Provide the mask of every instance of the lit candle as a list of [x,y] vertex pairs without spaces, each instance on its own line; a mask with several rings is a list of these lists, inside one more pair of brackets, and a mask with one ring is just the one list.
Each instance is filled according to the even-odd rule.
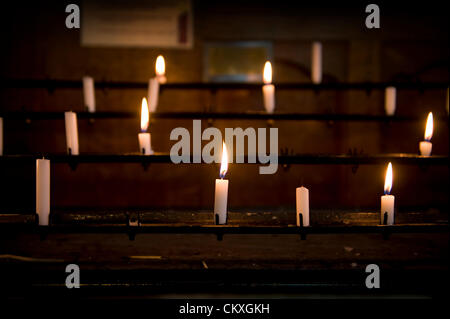
[[0,156],[4,155],[3,154],[3,119],[4,118],[0,117]]
[[49,225],[50,203],[50,160],[44,159],[37,159],[36,162],[36,212],[39,217],[39,225]]
[[79,155],[78,129],[77,126],[77,116],[75,112],[65,112],[65,121],[66,141],[67,153],[70,155]]
[[420,154],[424,156],[429,156],[431,155],[432,147],[432,143],[430,142],[433,134],[433,116],[431,111],[428,115],[424,137],[425,141],[421,141],[419,146],[420,150]]
[[224,178],[228,168],[228,155],[225,143],[223,141],[223,148],[221,164],[220,171],[220,179],[216,179],[215,186],[215,193],[214,212],[214,216],[215,220],[218,220],[218,224],[227,224],[227,208],[228,186],[228,180],[224,180]]
[[300,219],[300,214],[302,214],[302,222],[303,226],[309,226],[310,224],[309,219],[309,190],[303,186],[301,187],[296,188],[296,218],[297,226],[301,226]]
[[163,56],[161,55],[159,55],[156,60],[155,67],[156,78],[157,78],[159,83],[161,84],[165,84],[167,81],[165,74],[165,61]]
[[157,107],[159,95],[159,83],[157,77],[149,79],[148,94],[149,108],[151,113],[155,112]]
[[153,151],[151,147],[151,137],[150,133],[146,132],[148,128],[149,124],[149,111],[146,98],[145,97],[142,99],[141,110],[141,133],[138,134],[139,144],[140,149],[141,153],[145,155],[149,155],[153,154]]
[[384,187],[384,196],[381,196],[381,216],[380,218],[381,224],[385,224],[385,217],[386,219],[386,225],[394,225],[394,205],[395,197],[390,194],[392,187],[393,174],[392,169],[392,165],[393,164],[389,163],[387,168]]
[[88,111],[89,112],[95,112],[96,105],[95,104],[95,95],[94,84],[94,80],[93,78],[89,76],[85,76],[84,78],[83,76],[83,89],[84,103],[85,107]]
[[396,108],[396,88],[391,86],[390,87],[386,87],[385,92],[385,110],[386,114],[390,116],[394,115]]
[[322,79],[322,44],[319,42],[313,42],[311,50],[311,74],[312,82],[316,84],[317,84],[321,83]]
[[275,88],[273,84],[271,84],[272,80],[272,69],[271,64],[268,60],[265,64],[263,74],[263,82],[265,83],[263,86],[263,92],[264,106],[267,112],[269,113],[273,113],[275,106],[275,98],[274,94],[275,92]]

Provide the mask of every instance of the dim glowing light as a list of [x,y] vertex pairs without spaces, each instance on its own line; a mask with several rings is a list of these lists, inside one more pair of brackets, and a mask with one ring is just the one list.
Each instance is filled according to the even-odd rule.
[[386,173],[384,188],[384,193],[386,194],[390,194],[392,188],[393,174],[392,170],[392,166],[391,162],[389,162]]
[[228,155],[226,145],[223,141],[223,147],[221,163],[220,172],[220,177],[222,180],[225,176],[228,169]]
[[141,131],[143,132],[147,131],[149,124],[149,110],[147,100],[145,97],[142,99],[141,110]]
[[161,76],[165,74],[165,61],[163,56],[161,55],[159,55],[156,60],[155,67],[156,74],[157,76]]
[[263,74],[263,80],[265,84],[270,84],[272,81],[272,69],[271,64],[268,60],[265,64]]
[[431,111],[429,114],[428,114],[426,127],[424,136],[425,140],[429,142],[431,140],[433,133],[433,116]]

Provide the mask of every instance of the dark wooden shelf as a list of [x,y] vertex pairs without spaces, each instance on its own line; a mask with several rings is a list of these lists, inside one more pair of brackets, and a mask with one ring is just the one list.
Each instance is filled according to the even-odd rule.
[[[156,112],[151,114],[151,119],[209,119],[232,120],[236,119],[251,120],[278,120],[301,121],[345,121],[368,122],[424,122],[425,116],[396,116],[361,114],[348,114],[292,113],[277,113],[269,114],[263,111],[258,112],[169,112]],[[64,112],[49,111],[44,112],[10,111],[8,112],[0,112],[0,116],[6,119],[19,120],[64,120]],[[82,111],[77,113],[78,119],[87,119],[91,120],[100,119],[140,119],[140,112],[112,111],[89,112]],[[449,118],[434,117],[434,120],[448,123]]]
[[[390,161],[394,164],[411,165],[449,165],[449,157],[444,155],[422,156],[413,154],[399,153],[393,154],[367,155],[357,155],[339,154],[335,155],[329,154],[312,154],[278,155],[278,164],[339,165],[384,165]],[[143,164],[162,163],[172,163],[169,153],[159,153],[157,152],[153,155],[142,155],[138,153],[118,154],[84,154],[73,156],[62,154],[8,155],[0,156],[0,164],[7,165],[21,164],[21,163],[33,161],[39,158],[51,159],[52,163],[70,164],[99,163],[139,163]],[[249,163],[246,155],[243,163],[235,163],[232,165],[253,164],[262,165],[259,163]]]
[[[445,82],[374,82],[344,83],[334,82],[317,84],[302,82],[298,83],[274,83],[277,90],[364,90],[368,91],[373,90],[382,90],[389,86],[394,86],[399,89],[424,90],[439,89],[445,89],[450,85]],[[58,89],[78,89],[82,88],[82,80],[76,80],[38,79],[4,79],[0,81],[1,88],[29,88],[34,89],[39,88],[51,90]],[[167,83],[160,86],[161,90],[173,89],[198,90],[237,90],[241,89],[250,90],[261,90],[262,83],[237,83],[193,82],[179,82],[177,83]],[[147,89],[149,83],[145,82],[123,81],[105,81],[99,80],[95,82],[96,89]]]

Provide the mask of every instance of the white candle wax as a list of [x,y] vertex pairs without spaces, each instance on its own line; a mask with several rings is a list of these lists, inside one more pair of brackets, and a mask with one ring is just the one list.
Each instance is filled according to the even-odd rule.
[[151,78],[149,81],[148,89],[148,93],[149,111],[151,112],[155,112],[158,104],[159,94],[159,83],[157,78]]
[[427,141],[421,141],[419,145],[420,150],[420,154],[423,156],[430,156],[432,151],[432,143]]
[[151,147],[151,137],[150,133],[139,133],[138,136],[139,142],[140,152],[145,155],[150,155],[154,153]]
[[308,226],[310,225],[309,216],[309,191],[307,188],[303,187],[300,187],[296,188],[296,220],[297,226],[300,226],[300,215],[299,215],[301,212],[303,219],[303,226]]
[[311,78],[313,83],[317,84],[321,83],[322,79],[322,44],[319,42],[313,42],[311,52]]
[[275,95],[274,97],[275,88],[273,84],[265,84],[263,87],[263,94],[264,102],[264,106],[268,114],[269,113],[273,113],[275,106]]
[[214,213],[214,217],[215,219],[217,214],[219,216],[218,219],[219,224],[226,224],[227,220],[227,207],[228,185],[228,180],[220,179],[216,179],[215,184],[215,192]]
[[37,159],[36,162],[36,212],[39,217],[39,225],[49,225],[50,203],[50,160],[42,159]]
[[387,225],[393,225],[394,223],[394,208],[395,196],[391,195],[385,195],[381,196],[381,214],[380,223],[384,225],[384,216],[386,212],[387,214]]
[[84,104],[88,111],[91,112],[95,112],[96,107],[95,102],[95,97],[94,80],[93,78],[89,76],[85,76],[84,78],[83,76],[83,88]]
[[385,92],[385,110],[386,114],[390,116],[394,115],[396,108],[396,88],[394,87],[386,87]]
[[161,84],[165,84],[167,81],[167,79],[165,75],[163,74],[161,75],[157,75],[156,77],[160,85]]
[[79,155],[78,131],[77,124],[77,116],[75,112],[65,112],[65,120],[66,140],[67,152],[72,155]]
[[4,118],[0,117],[0,156],[4,155],[3,154],[3,119]]

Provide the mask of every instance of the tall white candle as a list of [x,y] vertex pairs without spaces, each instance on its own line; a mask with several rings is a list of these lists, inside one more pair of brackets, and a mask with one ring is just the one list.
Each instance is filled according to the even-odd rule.
[[433,116],[431,111],[428,115],[424,137],[425,140],[420,142],[419,146],[420,152],[421,155],[426,156],[430,156],[432,151],[432,145],[431,140],[433,133]]
[[157,78],[152,78],[149,80],[148,91],[148,95],[149,109],[152,113],[156,111],[158,103],[159,95],[159,83]]
[[310,225],[309,210],[309,190],[303,186],[301,187],[296,188],[296,220],[297,226],[300,226],[300,214],[302,214],[303,222],[303,226],[308,226]]
[[0,117],[0,156],[4,155],[3,154],[3,119],[4,118]]
[[50,203],[50,160],[44,159],[37,159],[36,162],[36,212],[39,217],[39,225],[49,225]]
[[142,99],[141,108],[141,133],[138,134],[138,138],[139,142],[140,152],[145,155],[150,155],[154,153],[151,147],[151,137],[150,133],[146,132],[148,128],[149,124],[149,113],[147,101],[145,97]]
[[322,44],[319,42],[314,42],[312,43],[311,54],[311,78],[313,83],[317,84],[321,83],[322,79]]
[[156,60],[155,67],[156,78],[160,84],[165,84],[167,81],[165,74],[165,61],[163,56],[161,55],[159,55]]
[[77,116],[75,112],[65,112],[65,121],[66,141],[66,145],[68,154],[75,155],[79,155],[78,129],[77,126]]
[[88,111],[91,112],[95,112],[96,106],[95,101],[95,97],[94,80],[92,77],[88,76],[84,76],[83,79],[83,88],[84,104]]
[[263,93],[263,96],[264,106],[268,114],[269,113],[273,113],[275,106],[275,88],[273,84],[271,84],[272,80],[272,69],[271,64],[268,60],[265,64],[263,74],[263,80],[264,84],[262,89]]
[[390,194],[392,188],[393,174],[392,169],[392,165],[393,164],[389,163],[386,173],[384,189],[384,194],[386,195],[381,196],[381,206],[380,223],[384,225],[385,215],[387,215],[387,225],[394,225],[394,207],[395,197]]
[[222,160],[220,170],[220,179],[216,179],[215,184],[215,190],[214,213],[214,218],[215,222],[218,217],[218,224],[227,224],[227,208],[228,186],[228,180],[223,179],[227,171],[228,165],[228,155],[225,143],[223,142]]
[[396,88],[391,86],[390,87],[386,87],[385,92],[385,110],[386,114],[390,116],[394,115],[396,108]]

